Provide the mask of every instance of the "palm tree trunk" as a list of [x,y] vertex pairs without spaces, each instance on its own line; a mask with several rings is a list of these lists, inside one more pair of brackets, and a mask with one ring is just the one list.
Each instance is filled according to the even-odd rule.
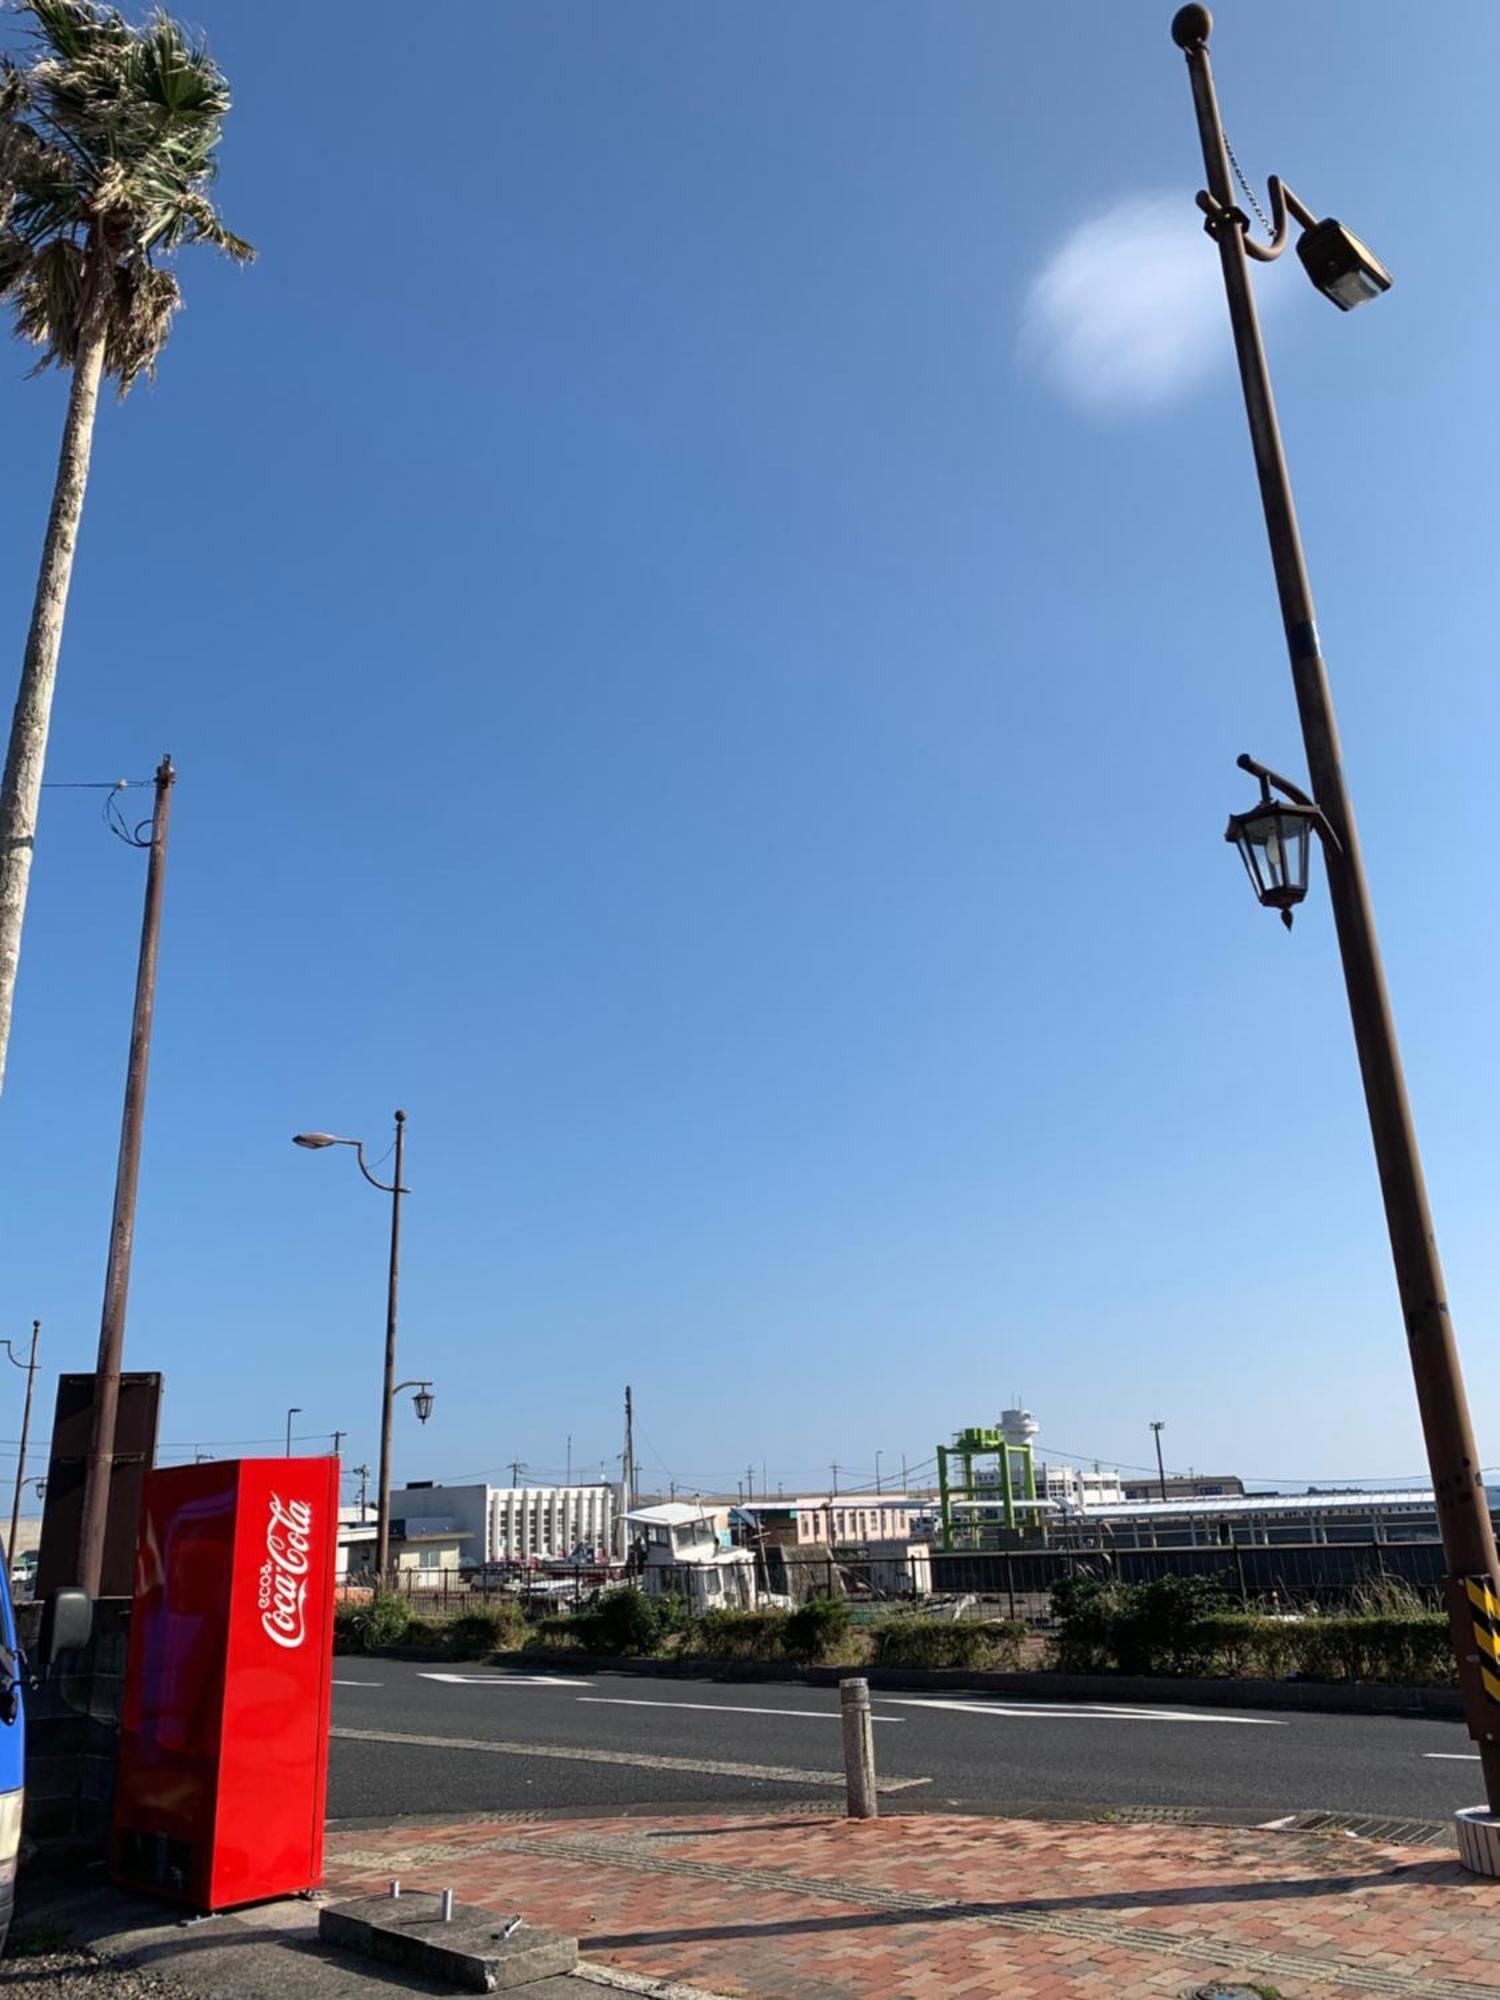
[[106,336],[102,327],[79,352],[73,372],[55,485],[0,792],[0,1089],[3,1083],[50,720],[65,613],[88,474]]

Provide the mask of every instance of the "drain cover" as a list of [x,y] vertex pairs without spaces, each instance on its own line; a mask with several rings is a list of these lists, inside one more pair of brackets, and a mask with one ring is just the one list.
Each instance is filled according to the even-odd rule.
[[1236,1984],[1227,1985],[1216,1982],[1193,1989],[1185,2000],[1261,2000],[1265,1989]]

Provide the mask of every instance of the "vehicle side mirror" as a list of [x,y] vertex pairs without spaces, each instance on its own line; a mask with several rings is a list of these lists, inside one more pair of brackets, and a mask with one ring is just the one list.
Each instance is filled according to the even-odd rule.
[[87,1592],[77,1587],[61,1587],[50,1592],[44,1603],[36,1655],[37,1663],[43,1670],[49,1669],[59,1654],[79,1650],[87,1645],[92,1635],[93,1617],[93,1601]]

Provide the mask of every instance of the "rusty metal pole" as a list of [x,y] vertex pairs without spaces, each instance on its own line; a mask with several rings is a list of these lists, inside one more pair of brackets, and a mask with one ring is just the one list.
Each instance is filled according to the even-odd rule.
[[99,1595],[103,1566],[131,1264],[155,994],[171,796],[176,774],[169,756],[164,756],[157,770],[135,1000],[105,1284],[91,1432],[85,1475],[78,1581],[92,1595]]
[[[6,1560],[10,1568],[14,1569],[21,1500],[25,1482],[25,1469],[41,1321],[34,1320],[28,1361],[25,1365],[27,1378],[9,1537],[6,1546]],[[4,1341],[5,1348],[10,1354],[10,1342]]]
[[1500,1590],[1493,1531],[1462,1376],[1352,807],[1346,788],[1337,725],[1249,275],[1242,214],[1235,204],[1207,46],[1213,23],[1207,7],[1182,6],[1172,24],[1173,38],[1187,59],[1208,185],[1219,212],[1208,224],[1218,246],[1313,796],[1337,838],[1338,851],[1326,848],[1331,900],[1448,1575],[1446,1592],[1469,1730],[1478,1745],[1490,1811],[1500,1812]]
[[404,1110],[395,1111],[395,1144],[389,1261],[385,1351],[382,1400],[380,1453],[378,1477],[376,1566],[377,1587],[383,1587],[387,1578],[389,1551],[392,1433],[395,1385],[401,1206],[403,1196]]

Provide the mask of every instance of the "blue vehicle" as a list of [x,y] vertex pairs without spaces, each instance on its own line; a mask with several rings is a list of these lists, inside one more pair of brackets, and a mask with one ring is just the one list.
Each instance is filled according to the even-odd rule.
[[4,1946],[13,1913],[24,1798],[24,1688],[30,1668],[45,1671],[59,1653],[87,1645],[92,1625],[92,1604],[86,1593],[75,1588],[52,1591],[43,1608],[39,1642],[29,1662],[19,1650],[9,1586],[0,1581],[0,1951]]

